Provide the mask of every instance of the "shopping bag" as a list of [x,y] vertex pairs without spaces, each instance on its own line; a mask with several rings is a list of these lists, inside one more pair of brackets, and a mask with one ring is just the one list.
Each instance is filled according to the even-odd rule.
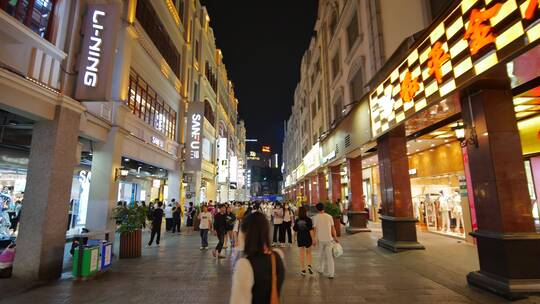
[[335,242],[332,245],[332,253],[334,258],[341,257],[339,256],[343,255],[343,249],[341,245],[339,243]]
[[15,244],[10,244],[0,255],[0,269],[6,269],[12,267],[15,255]]

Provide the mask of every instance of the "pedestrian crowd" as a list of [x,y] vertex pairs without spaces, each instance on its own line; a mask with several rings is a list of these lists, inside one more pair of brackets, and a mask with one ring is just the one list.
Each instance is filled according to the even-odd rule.
[[[211,248],[212,256],[217,259],[227,259],[226,249],[231,248],[229,256],[234,267],[230,303],[240,304],[245,303],[279,303],[281,291],[285,277],[284,251],[279,248],[292,247],[294,242],[299,249],[300,275],[304,277],[318,274],[332,280],[335,276],[334,258],[337,252],[343,252],[337,237],[334,217],[324,211],[328,204],[319,203],[314,206],[299,204],[263,201],[216,203],[210,201],[196,205],[190,201],[183,207],[173,198],[170,202],[154,201],[147,206],[144,201],[136,204],[141,208],[145,208],[148,225],[144,224],[150,232],[149,248],[155,242],[158,247],[160,243],[163,218],[165,219],[165,231],[172,235],[181,234],[182,220],[186,221],[184,235],[191,235],[197,230],[201,240],[200,251],[209,250],[209,235],[217,237],[217,244]],[[318,267],[313,267],[312,247],[318,247]],[[337,201],[341,214],[346,213],[341,202]]]

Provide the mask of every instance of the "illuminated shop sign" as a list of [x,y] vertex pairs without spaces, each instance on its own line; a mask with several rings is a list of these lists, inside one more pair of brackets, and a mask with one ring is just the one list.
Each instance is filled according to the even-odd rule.
[[329,161],[330,160],[331,160],[336,157],[336,150],[334,150],[322,158],[322,163],[325,163]]
[[235,156],[231,156],[229,166],[229,181],[232,183],[236,183],[238,180],[238,158]]
[[319,143],[316,143],[306,155],[303,159],[303,163],[305,168],[305,174],[307,174],[319,167],[320,163],[320,155],[321,153]]
[[421,41],[397,67],[369,94],[373,136],[377,137],[399,123],[449,94],[500,62],[515,56],[517,52],[540,38],[540,9],[537,0],[508,0],[504,1],[482,0],[463,0],[431,32],[428,37]]
[[75,97],[80,100],[94,100],[101,101],[109,99],[110,90],[110,86],[112,82],[113,63],[116,46],[116,39],[120,23],[120,9],[119,4],[92,4],[88,5],[85,18],[84,31],[79,63],[79,72]]
[[218,181],[219,183],[223,183],[227,182],[227,180],[229,173],[229,166],[227,156],[227,138],[219,138],[218,141],[217,152],[218,150]]
[[271,150],[270,146],[262,146],[262,152],[265,153],[270,153],[271,151]]
[[185,171],[201,171],[201,156],[202,158],[201,147],[202,135],[203,121],[204,103],[200,102],[191,102],[188,106],[187,126],[188,125],[187,131],[186,148]]

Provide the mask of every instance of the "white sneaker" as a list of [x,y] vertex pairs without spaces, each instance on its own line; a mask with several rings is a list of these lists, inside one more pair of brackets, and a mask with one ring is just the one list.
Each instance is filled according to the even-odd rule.
[[204,247],[200,247],[200,250],[204,250],[206,248]]

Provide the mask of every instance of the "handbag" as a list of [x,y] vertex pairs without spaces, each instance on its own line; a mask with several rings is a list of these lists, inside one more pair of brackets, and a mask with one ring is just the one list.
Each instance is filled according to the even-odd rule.
[[339,256],[343,255],[343,249],[340,243],[335,242],[333,243],[332,244],[332,254],[334,258],[341,257]]
[[276,259],[275,254],[272,250],[271,257],[272,277],[272,284],[271,291],[270,304],[279,304],[278,292],[277,281],[277,274]]

